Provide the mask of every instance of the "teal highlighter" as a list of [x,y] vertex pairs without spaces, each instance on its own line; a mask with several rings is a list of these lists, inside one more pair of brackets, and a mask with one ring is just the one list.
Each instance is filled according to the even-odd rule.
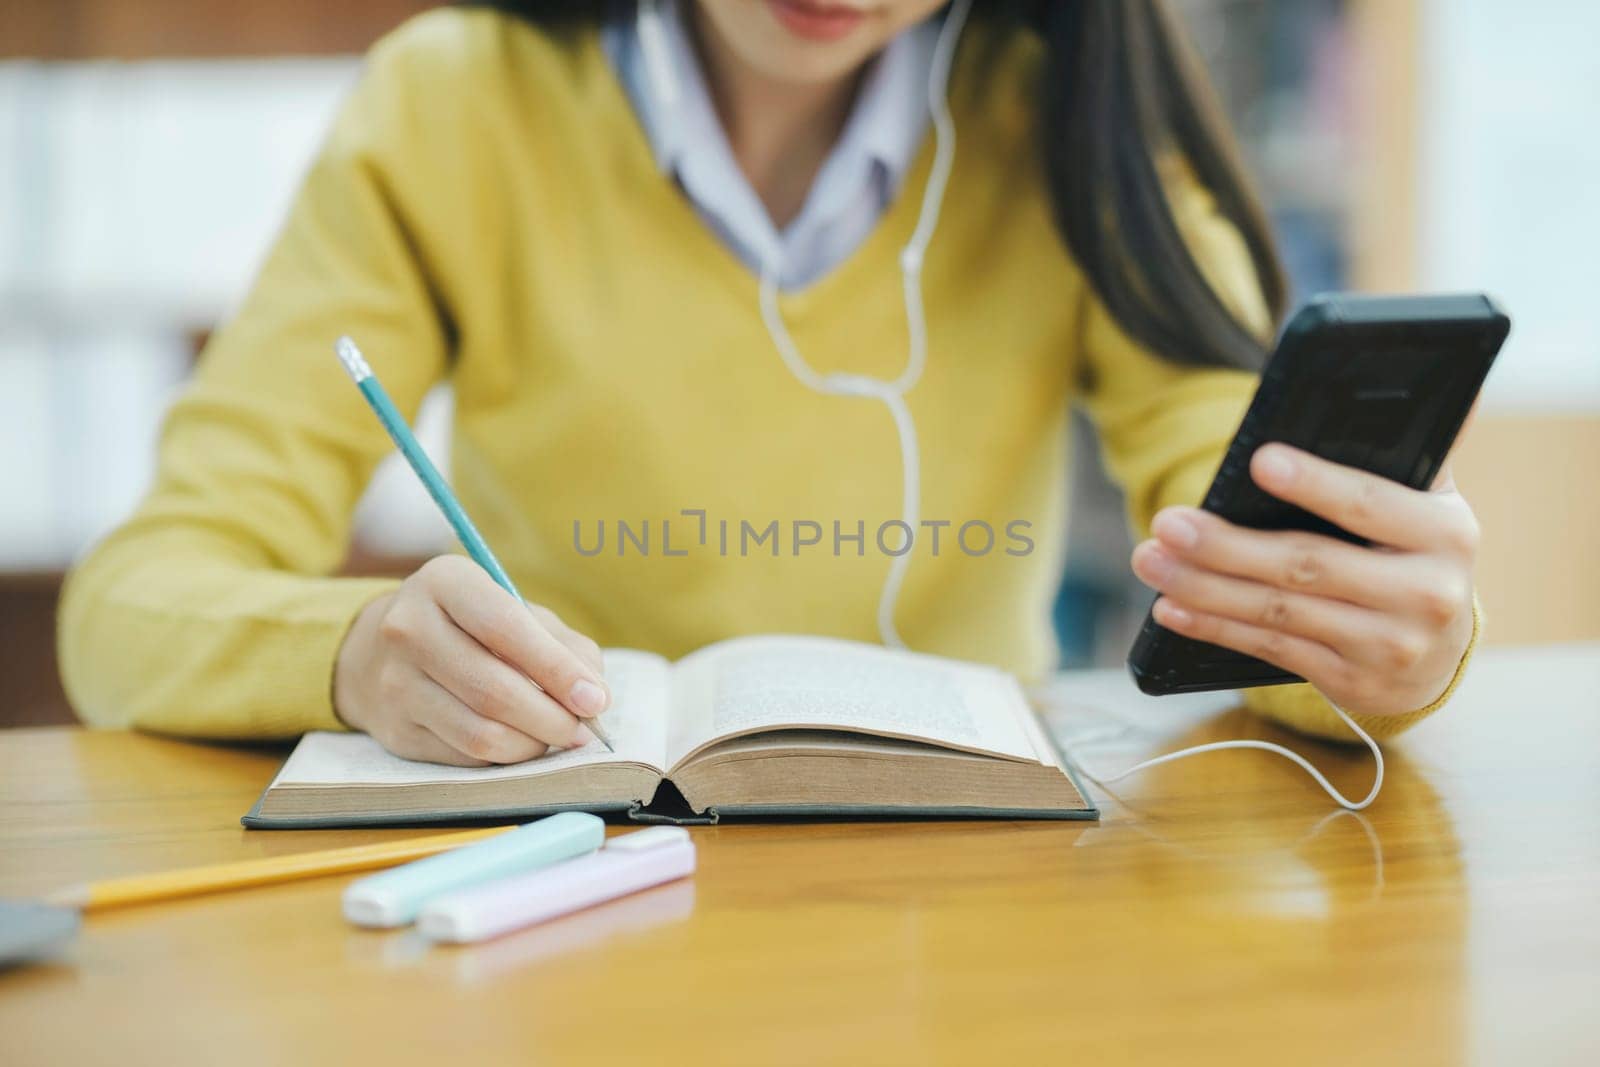
[[358,880],[347,887],[342,898],[342,911],[349,922],[365,927],[389,928],[411,924],[426,903],[447,893],[543,868],[597,851],[605,841],[604,821],[590,813],[564,812],[519,827],[515,830]]
[[[343,335],[335,344],[336,354],[396,446],[412,468],[454,531],[463,548],[501,587],[521,602],[522,598],[512,580],[475,527],[442,475],[423,449],[403,417],[375,375],[354,341]],[[616,749],[596,719],[584,720],[591,732],[612,752]]]

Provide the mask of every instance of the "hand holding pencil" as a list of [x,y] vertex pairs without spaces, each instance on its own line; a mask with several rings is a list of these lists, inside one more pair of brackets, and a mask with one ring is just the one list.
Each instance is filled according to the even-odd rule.
[[341,337],[337,349],[341,361],[472,557],[449,555],[431,559],[394,591],[368,605],[353,623],[335,662],[334,705],[345,724],[368,733],[392,752],[406,758],[469,766],[520,762],[540,756],[552,748],[578,746],[594,737],[613,748],[597,719],[610,703],[599,647],[541,606],[526,604],[350,340]]

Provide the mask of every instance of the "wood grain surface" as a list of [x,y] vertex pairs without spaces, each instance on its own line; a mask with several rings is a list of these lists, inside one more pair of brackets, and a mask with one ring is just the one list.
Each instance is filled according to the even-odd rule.
[[[1487,651],[1450,707],[1389,748],[1389,784],[1366,815],[1340,814],[1285,760],[1238,751],[1168,765],[1103,790],[1101,823],[979,822],[726,825],[693,830],[701,865],[694,878],[472,948],[431,948],[408,932],[363,932],[339,918],[339,877],[91,916],[77,940],[53,961],[0,973],[0,1063],[43,1063],[817,1063],[1596,1063],[1600,1052],[1600,645]],[[236,821],[275,771],[282,749],[215,746],[64,727],[0,733],[0,895],[33,896],[78,880],[371,841],[413,831],[248,832]],[[1049,693],[1049,723],[1085,764],[1104,772],[1170,746],[1235,736],[1285,736],[1213,698],[1153,702],[1115,675],[1061,679]],[[1346,792],[1364,792],[1372,767],[1364,751],[1295,740]]]

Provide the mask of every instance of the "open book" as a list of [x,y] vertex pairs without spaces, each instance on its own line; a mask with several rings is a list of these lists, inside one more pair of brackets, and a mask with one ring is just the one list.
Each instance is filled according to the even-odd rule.
[[938,657],[825,638],[764,636],[733,639],[708,646],[676,662],[630,649],[606,651],[606,675],[614,701],[602,719],[617,751],[595,742],[516,765],[468,769],[413,762],[390,755],[366,735],[318,732],[304,737],[244,822],[259,828],[398,823],[531,816],[560,810],[625,811],[641,821],[716,821],[721,815],[850,814],[1094,818],[1095,810],[1036,719],[1015,679],[995,669]]

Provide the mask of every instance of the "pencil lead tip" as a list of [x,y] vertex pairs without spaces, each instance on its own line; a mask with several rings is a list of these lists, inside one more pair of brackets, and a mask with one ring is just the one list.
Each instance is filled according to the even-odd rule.
[[338,338],[334,346],[337,356],[351,378],[358,383],[372,377],[372,371],[353,339],[346,335]]
[[603,745],[608,752],[615,753],[616,750],[606,731],[599,727],[597,721],[589,720],[585,725],[592,737]]

